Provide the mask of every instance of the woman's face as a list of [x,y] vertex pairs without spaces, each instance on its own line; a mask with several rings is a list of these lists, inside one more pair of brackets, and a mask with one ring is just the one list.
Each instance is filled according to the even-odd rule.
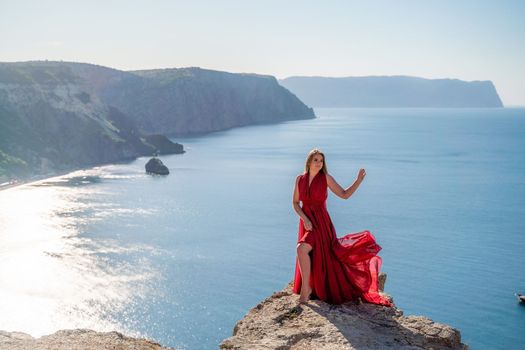
[[318,154],[315,154],[312,159],[310,165],[310,171],[318,171],[322,169],[323,167],[324,160],[322,155]]

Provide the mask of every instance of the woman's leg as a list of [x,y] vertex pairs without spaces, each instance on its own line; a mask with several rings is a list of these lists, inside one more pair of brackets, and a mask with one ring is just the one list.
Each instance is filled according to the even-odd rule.
[[311,293],[310,283],[310,279],[311,263],[309,253],[312,249],[311,245],[307,243],[299,243],[297,246],[297,253],[299,266],[301,274],[301,291],[299,301],[304,302],[308,301]]

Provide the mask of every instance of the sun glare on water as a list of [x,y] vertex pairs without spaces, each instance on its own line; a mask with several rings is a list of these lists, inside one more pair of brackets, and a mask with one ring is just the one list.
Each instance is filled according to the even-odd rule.
[[[126,331],[125,327],[111,316],[122,311],[146,293],[140,290],[147,288],[147,282],[155,278],[155,271],[144,266],[138,269],[123,261],[118,264],[108,261],[108,254],[125,254],[132,248],[119,246],[115,242],[82,237],[83,220],[96,220],[96,211],[109,213],[113,208],[93,208],[93,204],[81,199],[93,194],[96,187],[84,186],[72,187],[51,185],[42,182],[10,189],[0,192],[0,311],[0,329],[8,331],[20,331],[39,336],[52,333],[60,329],[87,328],[103,331],[114,330]],[[82,216],[86,210],[93,214]]]

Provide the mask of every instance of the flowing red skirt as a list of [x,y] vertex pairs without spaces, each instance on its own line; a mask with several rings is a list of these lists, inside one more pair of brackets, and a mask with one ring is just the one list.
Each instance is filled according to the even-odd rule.
[[[310,244],[313,248],[310,253],[311,263],[310,285],[312,289],[312,294],[324,301],[334,304],[339,304],[359,298],[366,302],[388,306],[392,305],[387,298],[379,294],[378,287],[378,275],[381,265],[381,258],[376,254],[382,249],[376,242],[374,236],[368,231],[348,234],[341,238],[337,238],[330,218],[324,205],[304,205],[303,210],[310,219],[314,227],[313,231],[306,231],[301,219],[299,230],[299,243],[304,242]],[[294,281],[294,292],[300,294],[302,280],[298,263],[297,262]]]

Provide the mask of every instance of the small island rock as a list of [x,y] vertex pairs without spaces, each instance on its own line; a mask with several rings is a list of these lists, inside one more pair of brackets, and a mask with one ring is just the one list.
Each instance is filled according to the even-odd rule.
[[146,163],[145,168],[147,173],[157,174],[162,175],[168,175],[169,173],[169,169],[164,165],[160,159],[156,158],[152,158]]

